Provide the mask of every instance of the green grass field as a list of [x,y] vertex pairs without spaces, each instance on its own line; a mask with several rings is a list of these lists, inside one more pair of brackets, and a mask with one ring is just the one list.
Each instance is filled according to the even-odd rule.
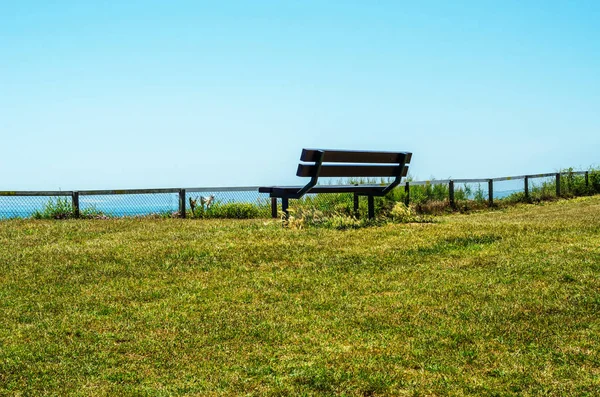
[[13,220],[0,222],[0,395],[359,395],[600,395],[600,196],[594,196],[471,214],[438,217],[433,224],[392,224],[342,231],[323,228],[285,229],[278,222],[263,220],[120,219],[51,221]]

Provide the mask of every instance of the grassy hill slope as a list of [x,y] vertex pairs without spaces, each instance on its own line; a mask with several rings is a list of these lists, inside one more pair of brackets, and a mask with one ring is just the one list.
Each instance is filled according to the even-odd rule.
[[429,224],[397,224],[343,231],[318,228],[286,230],[278,222],[160,219],[39,221],[13,220],[0,223],[0,395],[171,395],[175,394],[218,395],[428,395],[435,394],[510,395],[594,395],[600,387],[600,196],[465,215],[444,216]]

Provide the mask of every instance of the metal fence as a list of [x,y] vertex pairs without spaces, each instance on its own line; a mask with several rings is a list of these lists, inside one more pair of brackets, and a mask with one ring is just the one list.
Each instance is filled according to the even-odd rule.
[[425,186],[430,185],[447,186],[447,193],[449,202],[452,206],[456,204],[456,200],[457,192],[461,192],[460,197],[467,199],[479,199],[487,201],[489,205],[493,205],[495,199],[502,199],[518,193],[522,193],[525,199],[530,198],[532,189],[541,186],[552,186],[556,197],[561,197],[561,175],[584,175],[585,185],[589,187],[589,171],[576,171],[573,172],[537,174],[505,177],[473,179],[455,179],[423,181],[406,182],[405,190],[407,194],[406,203],[410,202],[410,186]]
[[[110,190],[60,191],[0,191],[0,219],[15,218],[108,217],[198,217],[243,218],[276,216],[281,203],[258,191],[258,186],[224,187]],[[476,200],[491,206],[495,201],[516,198],[530,199],[533,194],[560,197],[574,188],[569,183],[577,175],[586,188],[590,186],[589,171],[577,171],[482,179],[459,179],[416,181],[409,180],[396,189],[396,199],[409,203],[424,200],[423,196],[446,200],[453,207],[462,200]],[[341,194],[334,197],[324,194],[308,195],[303,198],[304,203],[327,206],[334,209],[338,206],[346,206],[353,202],[353,194]]]
[[[181,188],[155,189],[61,191],[0,191],[0,219],[15,218],[110,217],[221,217],[268,217],[270,213],[270,199],[258,193],[258,187],[245,187]],[[240,210],[252,208],[245,216]]]

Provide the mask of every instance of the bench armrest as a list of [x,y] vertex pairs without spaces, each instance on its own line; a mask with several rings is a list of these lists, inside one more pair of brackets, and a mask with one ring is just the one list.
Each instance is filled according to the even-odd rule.
[[315,168],[312,176],[311,174],[311,179],[307,185],[306,185],[295,194],[295,198],[299,198],[307,193],[317,184],[319,175],[323,160],[324,154],[324,150],[317,150],[315,153]]

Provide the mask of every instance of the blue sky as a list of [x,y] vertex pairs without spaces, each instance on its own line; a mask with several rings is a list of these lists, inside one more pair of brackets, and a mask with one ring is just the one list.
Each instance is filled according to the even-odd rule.
[[412,175],[418,179],[489,177],[554,171],[567,166],[583,169],[600,164],[600,1],[417,1],[158,1],[21,1],[0,4],[0,190],[32,190],[265,185],[302,183],[294,175],[302,147],[413,151]]

